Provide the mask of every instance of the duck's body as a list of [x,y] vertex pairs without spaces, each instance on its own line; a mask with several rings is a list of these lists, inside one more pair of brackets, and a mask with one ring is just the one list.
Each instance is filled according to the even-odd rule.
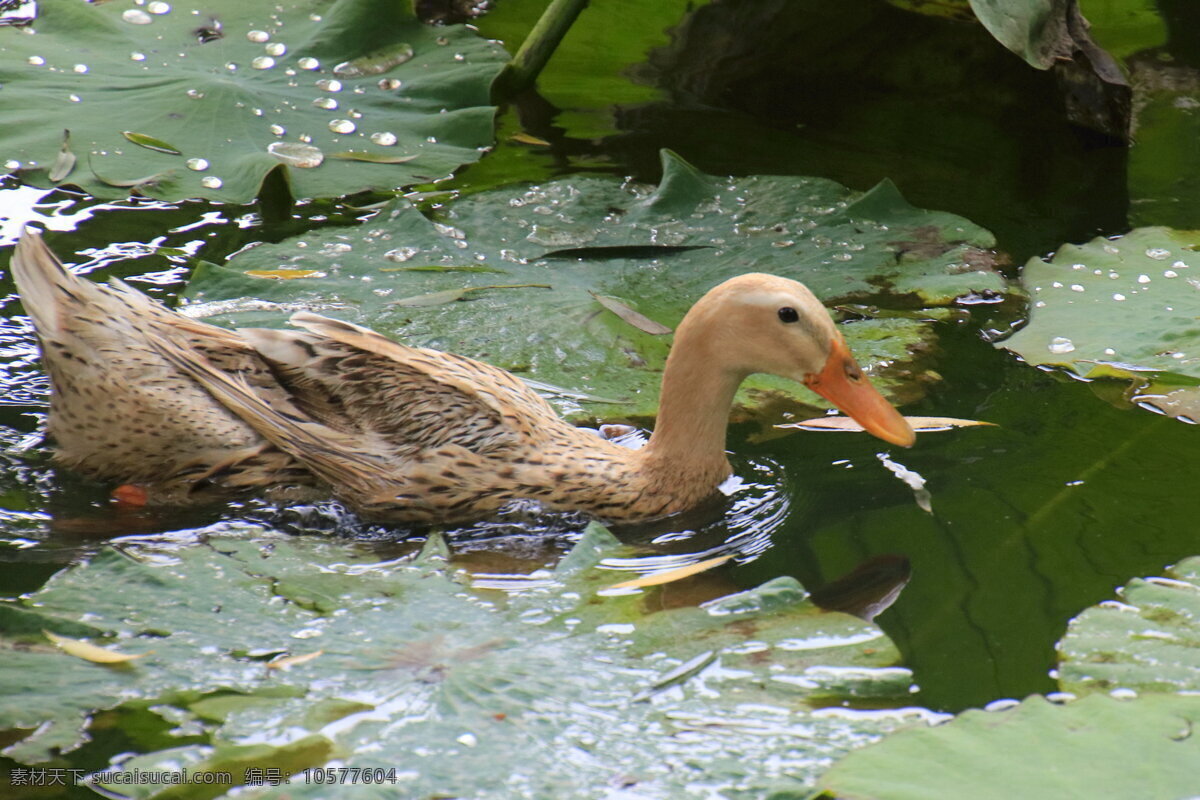
[[[564,422],[543,399],[512,374],[468,358],[400,344],[357,326],[307,313],[292,316],[300,331],[221,329],[177,314],[118,281],[103,287],[68,273],[36,234],[24,235],[13,258],[13,276],[37,329],[52,387],[49,429],[61,462],[98,477],[144,487],[151,501],[173,503],[218,490],[298,486],[332,492],[370,517],[421,524],[483,518],[515,499],[534,499],[549,509],[578,510],[611,522],[648,519],[688,509],[710,496],[731,471],[724,452],[725,428],[734,393],[744,376],[760,370],[793,377],[830,396],[833,382],[850,380],[855,398],[842,404],[871,430],[901,444],[912,443],[909,426],[862,378],[823,307],[799,283],[770,275],[747,275],[727,281],[700,300],[681,324],[665,370],[659,423],[647,447],[632,451]],[[798,319],[783,321],[782,310],[792,311]]]

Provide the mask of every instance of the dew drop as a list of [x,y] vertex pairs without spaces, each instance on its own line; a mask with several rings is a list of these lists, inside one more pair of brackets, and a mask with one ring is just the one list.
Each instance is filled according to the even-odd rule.
[[413,247],[403,247],[389,251],[385,253],[385,258],[397,262],[405,262],[416,256],[420,253],[420,249]]
[[327,110],[332,110],[338,108],[338,103],[336,99],[329,97],[320,97],[322,98],[317,98],[312,101],[313,106]]
[[394,146],[397,142],[397,138],[395,134],[390,132],[378,132],[371,134],[370,139],[373,143],[383,146]]
[[21,168],[21,163],[19,161],[9,159],[4,164],[5,169],[14,170]]
[[137,62],[145,61],[146,57],[145,53],[135,52],[130,53],[130,60]]
[[350,118],[355,119],[362,119],[363,113],[355,109],[350,109],[347,113]]
[[209,162],[202,158],[191,158],[186,161],[186,166],[193,171],[203,171],[209,169]]
[[275,66],[275,59],[270,56],[260,56],[253,59],[251,63],[252,68],[262,70],[269,69]]
[[352,133],[356,130],[356,126],[353,121],[346,119],[334,119],[329,122],[328,128],[335,133],[342,134],[348,134]]
[[122,19],[129,24],[142,25],[146,25],[152,23],[152,17],[145,12],[139,9],[128,9],[122,13]]
[[171,7],[169,3],[159,0],[155,0],[155,2],[150,2],[146,7],[147,11],[152,14],[159,15],[163,15],[168,13],[171,11]]
[[1178,277],[1178,273],[1173,270],[1165,270],[1163,274],[1164,278],[1174,278]]
[[462,63],[466,61],[466,55],[462,53],[455,53],[453,57],[454,61]]
[[286,134],[286,130],[283,126],[276,124],[272,124],[269,128],[269,130],[273,135],[278,136],[282,136]]
[[200,91],[196,89],[188,89],[186,92],[187,97],[194,99],[201,99],[205,96],[204,92]]
[[1054,337],[1048,346],[1048,350],[1052,353],[1057,354],[1063,354],[1075,351],[1075,345],[1070,339],[1063,337]]
[[247,39],[252,42],[259,43],[267,42],[270,38],[270,32],[259,30],[252,30],[247,33]]
[[437,138],[433,136],[429,136],[425,138],[426,143],[435,144],[438,142]]
[[272,56],[281,56],[287,53],[287,48],[285,44],[278,42],[274,42],[266,45],[264,49],[266,53]]
[[202,186],[211,189],[217,189],[222,187],[223,182],[220,178],[213,176],[205,176],[200,181]]
[[1069,287],[1072,291],[1081,293],[1085,291],[1085,288],[1081,285],[1077,284],[1073,284]]
[[1151,280],[1149,276],[1145,274],[1141,274],[1136,281],[1140,284],[1147,284],[1151,282]]
[[27,63],[34,66],[41,66],[46,63],[43,57],[34,55],[27,58]]
[[1110,357],[1116,355],[1116,351],[1112,348],[1104,348],[1103,354]]
[[1114,293],[1112,296],[1113,300],[1118,301],[1123,301],[1127,298],[1124,294],[1118,293]]
[[1170,251],[1162,248],[1150,248],[1145,251],[1145,255],[1151,259],[1160,260],[1164,260],[1171,255]]
[[69,94],[68,99],[72,102],[81,102],[81,98],[75,94]]
[[225,65],[225,69],[228,71],[235,71],[238,69],[238,65],[233,62],[227,62]]
[[307,70],[318,70],[320,67],[320,63],[316,58],[308,57],[302,57],[297,61],[297,65],[300,69]]
[[83,64],[75,64],[72,71],[78,74],[83,74],[87,73],[89,69],[87,65]]
[[445,37],[438,37],[436,40],[436,44],[440,46],[445,46],[449,44],[449,39]]
[[387,90],[394,90],[399,89],[402,85],[402,81],[395,78],[384,78],[379,80],[378,85],[380,89]]
[[307,143],[311,143],[312,139],[311,135],[304,133],[306,134],[300,134],[297,138],[302,142]]
[[328,92],[336,92],[341,91],[342,87],[341,82],[335,79],[321,79],[316,82],[317,88]]
[[299,168],[315,168],[323,162],[324,156],[323,152],[316,147],[307,144],[291,142],[274,142],[267,146],[268,153],[287,165]]

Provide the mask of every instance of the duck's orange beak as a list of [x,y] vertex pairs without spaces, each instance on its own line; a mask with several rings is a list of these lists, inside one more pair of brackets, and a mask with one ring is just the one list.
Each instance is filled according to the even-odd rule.
[[908,447],[915,443],[915,433],[908,422],[871,384],[840,337],[835,339],[825,365],[819,373],[811,373],[805,376],[804,383],[808,388],[824,397],[857,422],[868,432],[892,444]]

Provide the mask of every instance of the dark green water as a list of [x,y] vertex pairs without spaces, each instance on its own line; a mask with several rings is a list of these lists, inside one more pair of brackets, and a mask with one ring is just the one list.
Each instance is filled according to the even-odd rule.
[[[913,702],[948,711],[1052,689],[1053,646],[1070,618],[1129,580],[1200,552],[1195,487],[1200,479],[1200,429],[1104,400],[1113,392],[1027,367],[983,339],[980,331],[1009,326],[1014,317],[977,305],[969,322],[943,323],[934,365],[941,377],[927,398],[905,413],[983,419],[999,427],[923,435],[915,449],[891,456],[928,480],[933,513],[919,509],[910,490],[882,466],[880,444],[854,435],[800,433],[758,442],[750,430],[735,430],[730,443],[743,463],[765,466],[767,524],[753,529],[753,557],[722,576],[747,587],[786,573],[816,590],[874,556],[903,555],[912,564],[912,581],[877,621],[899,645],[922,690]],[[668,47],[655,51],[637,75],[665,89],[664,100],[614,109],[617,132],[603,137],[574,136],[557,109],[533,94],[504,112],[503,130],[525,129],[551,142],[545,149],[506,144],[441,188],[469,190],[585,169],[655,181],[660,147],[671,147],[707,173],[821,175],[862,190],[889,176],[915,205],[955,211],[993,230],[1015,265],[1066,243],[1129,229],[1128,151],[1081,133],[1066,123],[1052,79],[1001,50],[977,27],[910,16],[873,0],[805,4],[807,13],[784,13],[788,3],[762,1],[708,6],[686,20]],[[0,596],[35,591],[52,573],[116,535],[180,531],[248,513],[228,507],[168,516],[113,510],[104,488],[52,469],[41,446],[28,447],[44,409],[44,380],[37,371],[32,338],[5,276],[0,334],[0,438],[9,450],[0,455]],[[106,206],[57,192],[42,199],[40,214],[65,230],[49,241],[69,262],[95,262],[97,275],[125,275],[156,296],[168,299],[187,277],[183,260],[154,255],[120,263],[119,257],[151,242],[217,261],[253,241],[278,240],[308,226],[353,221],[350,212],[313,204],[264,223],[261,208],[126,203]],[[572,535],[510,526],[460,536],[464,559],[496,568],[528,569],[554,559]],[[101,767],[109,755],[163,735],[162,730],[128,716],[72,763]],[[1197,13],[1180,3],[1165,3],[1172,50],[1193,61]],[[684,554],[721,544],[721,527],[646,548],[648,552]],[[342,528],[374,540],[388,556],[407,547],[399,532]],[[1200,228],[1200,203],[1176,205],[1174,224]],[[295,512],[294,527],[328,531],[338,525]],[[91,218],[74,222],[73,215],[91,206]]]

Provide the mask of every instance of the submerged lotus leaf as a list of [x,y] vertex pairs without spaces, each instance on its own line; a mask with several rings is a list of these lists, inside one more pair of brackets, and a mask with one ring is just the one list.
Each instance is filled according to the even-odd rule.
[[[671,153],[664,153],[664,178],[658,188],[594,176],[575,176],[540,185],[489,191],[458,199],[431,221],[401,200],[357,228],[332,228],[245,250],[224,266],[201,265],[185,293],[190,302],[219,301],[210,311],[245,310],[216,318],[237,325],[282,324],[285,315],[260,311],[265,300],[286,309],[305,307],[366,325],[402,341],[477,357],[530,379],[562,388],[566,411],[576,416],[643,417],[653,415],[670,336],[650,334],[600,304],[596,295],[607,297],[655,322],[673,329],[693,302],[714,285],[741,273],[761,271],[799,279],[828,304],[857,299],[904,308],[950,305],[960,295],[1004,291],[1006,282],[989,267],[991,234],[957,216],[912,208],[887,181],[862,196],[824,179],[780,176],[721,178],[703,175]],[[841,327],[853,351],[887,392],[902,399],[920,395],[923,384],[914,361],[936,338],[932,314],[850,321]],[[743,409],[760,410],[783,399],[822,404],[800,386],[783,379],[754,377],[738,397]],[[289,281],[255,279],[246,273],[282,267],[319,270],[328,277]]]
[[[4,153],[3,169],[34,185],[73,184],[98,197],[119,197],[133,187],[142,194],[169,200],[197,197],[243,203],[254,199],[269,171],[284,168],[292,193],[300,197],[339,196],[367,189],[387,189],[441,176],[480,157],[480,148],[491,145],[493,109],[488,100],[489,84],[507,59],[502,49],[461,27],[430,27],[418,22],[409,4],[375,0],[270,4],[217,0],[195,7],[188,3],[159,4],[153,14],[126,2],[84,3],[73,0],[45,0],[31,29],[0,28],[0,80],[5,96],[0,108],[0,152]],[[58,155],[64,129],[70,130],[70,147],[77,160],[67,171]],[[320,159],[337,152],[356,152],[365,158]],[[391,158],[390,163],[374,163],[370,156]]]
[[959,800],[967,796],[976,800],[1052,800],[1104,798],[1137,798],[1172,800],[1196,795],[1196,764],[1200,762],[1200,738],[1192,733],[1200,723],[1200,697],[1152,695],[1128,701],[1095,695],[1058,706],[1036,695],[1005,711],[967,711],[945,725],[901,731],[878,744],[850,754],[822,777],[821,789],[843,800]]
[[[392,769],[400,774],[396,796],[510,798],[602,796],[615,774],[645,797],[679,796],[684,786],[709,785],[714,794],[735,787],[753,793],[766,785],[804,791],[829,759],[929,715],[919,711],[859,714],[835,707],[863,697],[889,708],[906,699],[912,675],[893,666],[899,654],[878,627],[851,616],[817,609],[794,579],[786,578],[697,607],[663,608],[658,591],[607,593],[615,574],[597,564],[623,551],[608,531],[594,524],[554,573],[531,577],[508,592],[472,588],[468,577],[449,568],[434,542],[417,559],[379,562],[337,543],[281,537],[262,542],[212,531],[205,544],[181,549],[150,541],[105,550],[88,563],[64,570],[24,604],[52,626],[81,621],[142,658],[120,667],[88,663],[49,646],[21,646],[0,637],[0,729],[38,730],[5,750],[10,757],[36,763],[83,738],[90,713],[128,703],[150,708],[204,741],[145,754],[124,767],[230,770],[239,781],[249,767],[305,769],[337,757],[339,767]],[[328,786],[298,779],[266,795],[328,797]],[[371,797],[380,787],[359,782],[339,787],[338,797]],[[138,797],[162,787],[141,786]]]
[[1138,398],[1174,415],[1200,418],[1200,394],[1189,388],[1200,384],[1200,255],[1195,250],[1200,237],[1194,232],[1155,227],[1137,229],[1122,237],[1096,239],[1084,245],[1065,245],[1048,261],[1036,258],[1027,263],[1022,280],[1032,300],[1029,324],[999,345],[1018,354],[1028,364],[1061,366],[1087,378],[1114,377],[1133,379],[1140,387]]
[[1135,579],[1120,590],[1118,602],[1106,602],[1085,611],[1070,623],[1065,637],[1059,644],[1059,683],[1065,690],[1073,692],[1108,691],[1119,688],[1139,691],[1179,691],[1200,692],[1200,557],[1192,557],[1175,566],[1162,578]]

